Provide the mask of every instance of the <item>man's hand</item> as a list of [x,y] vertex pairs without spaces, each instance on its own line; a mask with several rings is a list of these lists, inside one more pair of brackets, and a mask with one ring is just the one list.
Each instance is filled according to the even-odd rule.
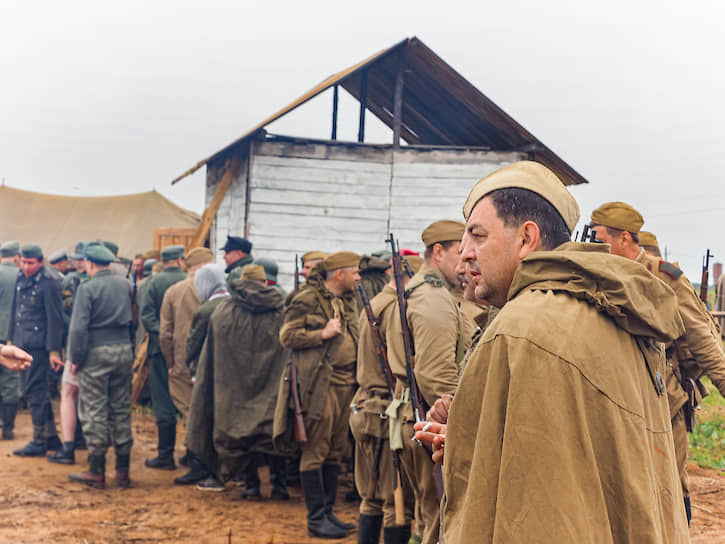
[[[444,456],[444,451],[446,431],[446,424],[425,421],[416,423],[414,426],[415,432],[415,439],[429,445],[433,451],[432,458],[435,463],[443,464]],[[428,427],[426,431],[422,431],[424,427]]]
[[19,371],[29,367],[33,359],[32,356],[16,346],[8,345],[4,345],[0,347],[0,364],[14,371]]
[[323,329],[321,335],[323,340],[325,340],[333,338],[340,334],[342,331],[341,321],[340,318],[331,318],[327,323]]
[[50,365],[53,370],[57,372],[58,371],[64,366],[64,364],[60,356],[55,354],[51,354],[49,358]]
[[426,419],[429,421],[446,425],[448,415],[453,398],[453,396],[449,394],[445,394],[437,400],[429,410],[426,415]]

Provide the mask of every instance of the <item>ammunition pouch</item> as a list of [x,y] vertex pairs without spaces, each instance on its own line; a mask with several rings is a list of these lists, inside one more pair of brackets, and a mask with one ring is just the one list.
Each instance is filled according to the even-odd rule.
[[388,418],[388,433],[390,449],[394,451],[403,449],[403,424],[404,420],[403,413],[405,408],[410,402],[409,396],[410,392],[406,386],[400,399],[395,396],[388,406],[385,412]]
[[383,398],[376,396],[370,396],[358,408],[357,412],[350,413],[350,428],[353,430],[356,440],[366,437],[370,437],[378,439],[388,439],[388,417],[386,410],[391,402],[390,398]]

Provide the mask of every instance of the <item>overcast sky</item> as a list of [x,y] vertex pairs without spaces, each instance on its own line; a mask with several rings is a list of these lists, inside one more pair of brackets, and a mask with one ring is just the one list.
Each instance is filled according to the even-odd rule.
[[[0,0],[0,175],[10,187],[79,196],[141,192],[154,188],[181,206],[202,212],[205,169],[172,187],[169,181],[233,140],[331,74],[405,38],[416,35],[447,62],[591,182],[573,189],[586,219],[593,208],[610,199],[629,201],[644,214],[645,229],[654,231],[672,259],[680,262],[691,279],[697,283],[702,255],[709,246],[719,260],[725,260],[725,242],[721,233],[725,204],[725,141],[724,4],[719,1],[581,2],[548,1],[506,2],[269,2],[93,1],[33,2]],[[326,94],[269,128],[272,132],[304,136],[329,137],[330,98]],[[355,139],[357,104],[349,97],[341,104],[341,138]],[[387,140],[389,133],[373,123],[368,136]]]

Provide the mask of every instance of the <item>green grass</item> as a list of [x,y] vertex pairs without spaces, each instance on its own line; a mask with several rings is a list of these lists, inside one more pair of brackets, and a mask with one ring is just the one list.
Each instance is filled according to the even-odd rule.
[[719,470],[725,475],[725,400],[708,379],[703,377],[702,381],[711,393],[702,401],[702,409],[697,412],[696,416],[698,422],[690,436],[689,459],[701,467]]

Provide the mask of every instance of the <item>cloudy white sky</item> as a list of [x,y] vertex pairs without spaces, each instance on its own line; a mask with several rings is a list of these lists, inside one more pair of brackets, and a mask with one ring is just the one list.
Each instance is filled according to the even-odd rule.
[[[327,76],[409,36],[416,35],[484,93],[587,178],[591,184],[574,188],[584,216],[604,201],[625,200],[639,208],[671,258],[680,262],[693,281],[698,281],[701,259],[707,247],[725,261],[725,241],[721,235],[725,203],[725,151],[725,76],[723,72],[725,3],[714,0],[627,2],[520,1],[494,2],[286,2],[83,1],[39,2],[0,0],[0,173],[7,185],[24,189],[76,196],[141,192],[154,188],[180,205],[201,213],[203,205],[204,170],[172,187],[170,181],[199,160],[215,152]],[[324,96],[269,128],[276,133],[325,137],[329,134],[329,97]],[[350,98],[342,103],[342,138],[355,138],[357,105]],[[387,132],[375,126],[368,135],[387,140]]]

